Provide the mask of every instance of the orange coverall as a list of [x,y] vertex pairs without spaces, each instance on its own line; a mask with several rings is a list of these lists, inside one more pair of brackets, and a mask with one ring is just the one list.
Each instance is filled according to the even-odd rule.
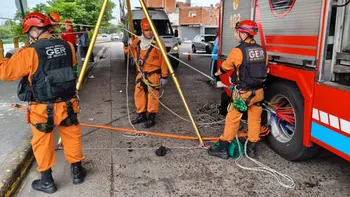
[[[261,119],[262,107],[254,104],[263,100],[264,98],[264,93],[263,88],[256,90],[256,95],[252,99],[248,105],[248,140],[251,142],[256,142],[260,140],[259,134],[260,136]],[[225,121],[225,126],[224,133],[220,137],[221,140],[231,142],[235,137],[240,126],[240,121],[243,115],[233,107],[233,104],[231,104]],[[227,58],[222,64],[221,68],[225,71],[229,71],[235,68],[238,70],[243,61],[243,56],[242,51],[238,48],[233,48]],[[246,101],[252,92],[250,91],[240,91],[242,99]],[[251,38],[246,40],[247,43],[251,42]],[[266,57],[266,63],[268,63],[268,57]]]
[[[38,68],[39,62],[38,56],[34,48],[29,47],[21,49],[9,59],[5,58],[0,60],[0,80],[9,82],[23,78],[25,76],[29,75],[28,80],[31,85],[32,81],[32,77]],[[82,153],[81,132],[81,125],[73,125],[68,127],[60,126],[60,123],[68,117],[66,102],[61,102],[59,103],[54,103],[54,112],[53,110],[54,125],[58,127],[64,148],[64,152],[66,159],[69,163],[74,163],[85,159]],[[32,125],[31,126],[33,135],[32,140],[32,147],[38,166],[37,170],[40,172],[45,171],[52,167],[56,162],[54,146],[54,132],[45,133],[38,130]],[[30,123],[34,124],[47,122],[48,118],[46,107],[48,105],[31,102],[29,111],[27,115],[29,116]],[[71,99],[73,107],[74,113],[79,113],[78,101],[75,99]],[[71,47],[73,55],[73,67],[76,63],[76,58],[73,46],[69,43]]]
[[[137,83],[136,84],[134,96],[136,109],[136,113],[142,113],[147,111],[150,113],[157,113],[159,109],[159,103],[157,99],[159,96],[159,90],[152,88],[148,87],[148,93],[147,97],[143,86],[141,82]],[[153,72],[153,71],[161,69],[161,74],[155,73],[147,77],[151,84],[160,85],[160,77],[167,78],[168,76],[168,69],[165,61],[162,55],[160,50],[153,48],[149,55],[148,59],[144,63],[141,70],[145,73]],[[141,39],[137,38],[133,40],[131,46],[131,50],[135,59],[137,59],[137,52],[138,48],[137,43]],[[147,50],[140,50],[140,59],[143,59],[147,52]],[[141,73],[138,73],[136,77],[136,82],[141,78]],[[162,47],[166,48],[162,41]],[[152,91],[157,98],[155,98],[151,92]],[[160,47],[156,44],[155,44],[158,48]]]

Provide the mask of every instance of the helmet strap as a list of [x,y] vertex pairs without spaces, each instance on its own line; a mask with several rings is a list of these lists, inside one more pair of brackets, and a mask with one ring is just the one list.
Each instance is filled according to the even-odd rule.
[[35,42],[37,42],[38,41],[40,36],[46,32],[47,30],[45,27],[39,34],[37,37],[30,36],[32,35],[28,32],[29,37]]
[[239,32],[239,36],[241,40],[241,42],[244,42],[249,38],[253,39],[249,42],[251,43],[254,42],[255,44],[255,42],[254,38],[247,33],[247,36],[244,40],[241,36],[241,32]]

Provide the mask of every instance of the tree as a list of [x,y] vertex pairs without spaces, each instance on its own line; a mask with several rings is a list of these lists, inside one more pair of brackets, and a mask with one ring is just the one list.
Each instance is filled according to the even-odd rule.
[[123,32],[125,27],[125,24],[121,22],[119,22],[117,26],[117,30],[118,34],[119,32]]
[[[64,20],[70,20],[74,23],[89,25],[95,25],[97,21],[103,2],[103,0],[50,0],[47,2],[49,6],[46,12],[55,12],[61,15]],[[116,5],[113,2],[109,1],[103,19],[101,26],[108,26],[111,19],[113,19],[112,12]]]
[[37,12],[46,13],[48,8],[48,6],[47,5],[43,3],[38,3],[40,4],[34,5],[36,6],[32,8],[29,10]]
[[[42,3],[38,4],[29,10],[26,14],[30,11],[38,11],[47,14],[54,12],[60,14],[62,23],[67,20],[69,20],[76,24],[92,25],[92,26],[96,25],[97,20],[104,0],[48,0],[46,4]],[[101,26],[107,27],[111,26],[109,21],[113,19],[112,12],[116,5],[113,2],[109,1],[105,12]],[[20,22],[13,24],[12,25],[11,29],[16,36],[20,37],[20,40],[24,41],[22,40],[26,37],[22,33],[22,26]],[[22,16],[20,12],[17,12],[14,18],[20,21],[22,20]]]
[[16,25],[16,22],[12,20],[6,20],[3,26],[10,28],[15,25]]
[[10,31],[3,27],[0,27],[0,37],[1,39],[6,38],[10,38],[12,35],[11,31]]

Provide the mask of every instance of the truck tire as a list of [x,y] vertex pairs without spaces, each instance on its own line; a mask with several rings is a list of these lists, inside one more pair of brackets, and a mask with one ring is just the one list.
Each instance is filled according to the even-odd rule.
[[316,155],[319,151],[319,147],[315,144],[311,147],[303,147],[304,111],[304,100],[297,86],[294,84],[286,82],[277,82],[270,85],[267,90],[265,94],[265,100],[271,103],[285,103],[282,107],[290,107],[293,109],[295,120],[294,126],[285,121],[278,122],[270,113],[265,113],[269,121],[272,117],[272,120],[268,122],[271,124],[271,132],[267,137],[270,147],[277,153],[284,158],[290,161],[297,161],[306,160]]
[[206,46],[206,52],[207,54],[211,54],[211,50],[210,50],[209,46]]
[[[172,57],[172,56],[168,55],[168,57],[173,68],[175,71],[177,69],[179,65],[179,61]],[[177,54],[175,55],[173,55],[177,58],[179,58],[179,55]]]
[[175,60],[173,60],[173,62],[172,66],[175,71],[177,69],[179,65],[179,61]]
[[196,53],[196,49],[194,45],[192,45],[192,53]]

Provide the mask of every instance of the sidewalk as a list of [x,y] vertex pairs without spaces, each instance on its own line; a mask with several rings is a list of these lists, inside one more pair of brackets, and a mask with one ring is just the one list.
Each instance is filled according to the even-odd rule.
[[[26,112],[11,108],[11,104],[15,104],[28,105],[24,102],[20,102],[17,96],[17,87],[20,80],[8,83],[0,81],[0,126],[1,124],[0,133],[0,196],[4,196],[6,192],[11,193],[18,185],[19,181],[25,174],[28,168],[34,159],[31,147],[31,138],[32,134],[29,125],[26,121]],[[104,46],[100,44],[95,46],[94,51],[96,58],[98,53],[102,48]],[[78,56],[78,63],[81,63],[79,55]]]
[[31,157],[32,153],[30,143],[31,134],[29,126],[26,122],[26,115],[24,111],[16,110],[11,108],[11,104],[17,103],[20,104],[27,104],[19,102],[16,93],[18,81],[8,83],[0,81],[0,123],[1,127],[0,132],[0,179],[0,196],[2,196],[15,179],[13,181],[12,177],[17,177],[20,172],[19,170],[24,167],[25,160]]

